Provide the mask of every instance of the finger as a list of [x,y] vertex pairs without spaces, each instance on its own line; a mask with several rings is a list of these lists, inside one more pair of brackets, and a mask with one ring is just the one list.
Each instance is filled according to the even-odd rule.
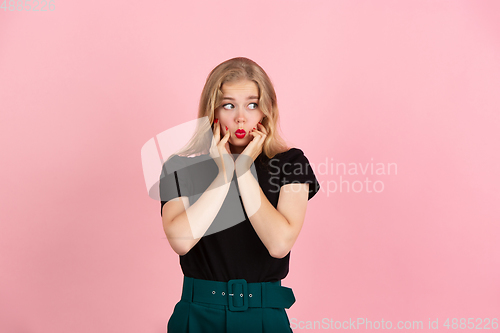
[[230,131],[226,131],[226,133],[222,139],[221,139],[220,143],[225,144],[228,140],[230,136]]
[[259,131],[256,131],[256,135],[257,133],[260,137],[258,138],[261,140],[265,140],[266,136],[267,138],[267,133]]
[[259,141],[260,141],[258,136],[254,136],[247,146],[250,150],[253,149],[255,148],[253,147],[258,147],[259,145]]
[[252,134],[253,134],[254,138],[251,142],[254,142],[259,145],[263,144],[264,140],[265,142],[266,135],[263,133],[256,130],[251,130],[253,131],[249,133]]
[[214,125],[213,131],[212,142],[211,146],[217,146],[218,142],[219,144],[220,137],[217,133],[217,127],[218,127],[216,122],[214,122],[213,127]]
[[249,133],[251,134],[255,137],[259,137],[263,135],[263,133],[255,129],[254,129]]
[[252,130],[252,132],[248,133],[253,136],[250,142],[249,141],[249,145],[257,141],[258,136],[256,132],[255,134]]
[[259,144],[262,145],[264,144],[266,137],[266,135],[263,135],[260,140]]
[[268,134],[263,131],[257,129],[253,129],[252,132],[252,133],[256,132],[255,133],[261,136],[265,136]]
[[267,133],[263,132],[260,133],[262,133],[261,138],[260,138],[262,142],[264,142],[267,136]]
[[216,146],[219,143],[220,139],[220,133],[219,122],[215,122],[214,120],[213,137],[213,141]]
[[264,133],[267,134],[267,131],[264,125],[260,123],[258,123],[257,126],[258,129]]
[[219,122],[216,118],[216,120],[214,120],[214,134],[216,134],[220,133],[220,120]]

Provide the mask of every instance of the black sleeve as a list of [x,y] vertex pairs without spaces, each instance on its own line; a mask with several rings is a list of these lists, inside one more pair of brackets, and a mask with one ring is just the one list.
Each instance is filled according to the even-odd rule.
[[162,172],[160,176],[159,188],[161,204],[160,214],[162,215],[162,210],[165,203],[175,198],[184,196],[189,198],[191,191],[191,186],[187,168],[183,162],[183,158],[178,156],[173,156],[162,165]]
[[281,169],[282,174],[281,179],[281,186],[291,183],[309,183],[309,192],[308,201],[319,191],[320,187],[313,170],[302,150],[297,148],[291,148],[285,155],[282,160]]

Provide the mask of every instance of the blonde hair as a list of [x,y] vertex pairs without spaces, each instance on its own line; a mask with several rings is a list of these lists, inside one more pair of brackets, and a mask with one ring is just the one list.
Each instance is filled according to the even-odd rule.
[[268,158],[272,158],[277,154],[289,150],[288,146],[278,132],[279,122],[279,116],[276,93],[270,79],[264,70],[257,63],[247,58],[241,57],[237,57],[228,60],[220,64],[212,70],[208,76],[200,98],[198,116],[197,118],[208,117],[208,122],[198,122],[199,127],[195,132],[189,143],[175,154],[187,156],[208,153],[210,146],[210,142],[207,142],[205,134],[209,129],[213,136],[212,129],[208,128],[208,123],[213,128],[215,110],[222,105],[222,85],[227,82],[234,82],[247,79],[256,83],[259,91],[259,107],[264,115],[262,122],[268,132],[262,149],[264,153]]

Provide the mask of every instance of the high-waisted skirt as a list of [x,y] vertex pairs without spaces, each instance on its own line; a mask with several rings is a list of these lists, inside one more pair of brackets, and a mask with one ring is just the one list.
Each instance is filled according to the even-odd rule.
[[182,295],[181,299],[175,306],[173,313],[168,322],[167,333],[275,333],[288,333],[292,332],[285,308],[289,308],[295,301],[292,289],[281,286],[281,281],[274,282],[248,283],[243,279],[233,280],[222,282],[196,279],[184,276]]

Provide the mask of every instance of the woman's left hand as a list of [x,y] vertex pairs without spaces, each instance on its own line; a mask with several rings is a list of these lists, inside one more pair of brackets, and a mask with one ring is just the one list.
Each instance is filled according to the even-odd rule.
[[248,135],[253,135],[253,138],[242,152],[238,157],[235,162],[235,168],[237,172],[237,175],[241,175],[250,169],[252,164],[255,160],[262,152],[262,148],[265,140],[267,136],[267,131],[265,127],[259,122],[256,129],[251,130]]

